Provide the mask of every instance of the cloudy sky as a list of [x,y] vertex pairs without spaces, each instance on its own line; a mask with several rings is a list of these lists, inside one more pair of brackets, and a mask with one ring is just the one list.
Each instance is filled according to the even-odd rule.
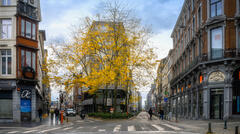
[[[150,40],[151,46],[156,48],[156,52],[158,55],[158,60],[164,57],[168,54],[168,50],[172,48],[172,41],[170,35],[175,24],[178,16],[180,12],[184,0],[127,0],[126,2],[130,9],[133,9],[135,14],[138,18],[142,19],[142,25],[152,26],[153,34]],[[59,39],[63,39],[68,38],[70,34],[70,30],[71,26],[78,23],[79,19],[89,16],[91,17],[94,16],[101,11],[102,4],[105,0],[41,0],[42,20],[40,24],[40,29],[46,30],[47,40],[46,44],[52,40]],[[150,88],[150,86],[142,92],[143,100],[145,100],[147,92]],[[56,98],[56,95],[52,96]]]

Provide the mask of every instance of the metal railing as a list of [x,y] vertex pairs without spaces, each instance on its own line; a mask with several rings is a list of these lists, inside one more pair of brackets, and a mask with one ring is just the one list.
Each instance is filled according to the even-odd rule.
[[18,13],[22,15],[30,18],[33,19],[37,20],[37,8],[30,5],[21,1],[19,1],[17,7],[17,9]]

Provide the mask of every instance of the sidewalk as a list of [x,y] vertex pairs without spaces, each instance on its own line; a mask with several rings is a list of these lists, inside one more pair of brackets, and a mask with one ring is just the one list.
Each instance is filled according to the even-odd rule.
[[[25,127],[27,128],[32,127],[36,127],[41,125],[50,126],[61,125],[60,121],[60,119],[58,123],[56,123],[55,116],[54,117],[52,121],[51,120],[51,115],[49,115],[49,116],[43,119],[41,123],[38,117],[37,120],[34,122],[28,122],[14,123],[16,122],[8,123],[0,123],[0,128],[6,128],[10,127],[8,128],[17,127]],[[65,125],[69,123],[78,119],[80,119],[80,117],[76,116],[74,117],[66,117],[65,120],[64,120],[62,125]]]
[[[200,132],[202,134],[206,134],[208,131],[208,123],[211,123],[212,132],[215,134],[235,134],[235,127],[238,126],[240,127],[240,120],[229,120],[227,123],[227,129],[224,129],[224,121],[222,120],[193,120],[181,119],[176,122],[175,120],[170,121],[166,121],[174,125],[189,129],[190,130],[192,130],[194,132]],[[239,131],[240,133],[240,129],[239,127]]]

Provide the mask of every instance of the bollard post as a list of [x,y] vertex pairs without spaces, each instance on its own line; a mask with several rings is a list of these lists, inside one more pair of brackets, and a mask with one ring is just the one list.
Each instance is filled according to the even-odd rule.
[[238,134],[238,126],[236,126],[235,129],[235,134]]
[[210,121],[208,124],[208,130],[207,134],[212,134],[211,125]]
[[224,129],[227,129],[227,120],[225,120],[224,123]]

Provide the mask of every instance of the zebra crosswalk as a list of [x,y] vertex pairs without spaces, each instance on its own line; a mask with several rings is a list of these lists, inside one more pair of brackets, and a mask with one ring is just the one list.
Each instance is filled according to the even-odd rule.
[[105,131],[112,132],[120,132],[122,131],[127,132],[125,131],[132,132],[136,132],[138,131],[145,132],[149,131],[154,132],[170,132],[170,131],[174,132],[183,130],[182,128],[169,124],[163,123],[165,124],[117,124],[106,127],[100,125],[98,126],[79,126],[75,125],[63,126],[47,127],[34,129],[31,129],[19,131],[10,131],[6,133],[11,134],[19,133],[26,134],[39,133],[39,134],[43,133],[47,133],[52,132],[50,133],[73,132],[107,132]]

